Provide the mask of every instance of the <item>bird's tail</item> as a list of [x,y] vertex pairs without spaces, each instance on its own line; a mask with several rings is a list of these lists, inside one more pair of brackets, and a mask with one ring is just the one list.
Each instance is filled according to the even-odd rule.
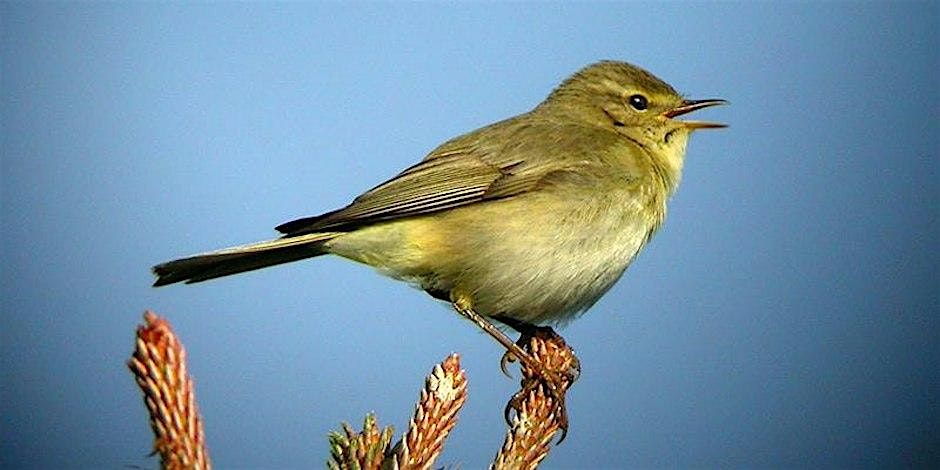
[[193,283],[281,264],[325,254],[323,243],[341,234],[337,232],[326,232],[286,237],[278,239],[250,244],[192,256],[160,264],[151,269],[156,276],[155,287],[180,282]]

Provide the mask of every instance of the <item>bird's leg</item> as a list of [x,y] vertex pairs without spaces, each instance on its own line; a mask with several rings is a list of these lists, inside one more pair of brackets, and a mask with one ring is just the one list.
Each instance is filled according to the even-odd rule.
[[[506,407],[505,412],[507,421],[511,410],[521,411],[527,399],[531,399],[532,393],[537,391],[540,384],[546,384],[548,394],[552,397],[552,402],[562,434],[558,442],[559,444],[566,438],[568,423],[565,402],[565,391],[576,381],[580,374],[580,363],[572,350],[561,337],[552,328],[538,326],[504,317],[493,318],[520,332],[520,339],[515,343],[529,353],[540,365],[542,369],[523,368],[522,389],[514,395]],[[508,350],[501,360],[501,366],[505,373],[505,364],[516,359]],[[549,370],[551,375],[545,376],[543,370]]]
[[550,328],[533,326],[530,330],[522,333],[519,344],[545,368],[555,374],[549,378],[540,375],[539,371],[526,367],[523,363],[522,372],[521,389],[512,397],[505,410],[506,417],[512,409],[520,419],[527,420],[542,416],[541,420],[554,424],[562,433],[557,444],[565,440],[568,428],[565,393],[580,375],[580,362],[566,342]]
[[[524,350],[529,346],[530,340],[534,337],[541,331],[543,332],[543,337],[559,336],[549,327],[540,327],[532,324],[506,317],[499,316],[493,318],[520,333],[520,338],[514,343]],[[512,350],[507,348],[500,362],[500,367],[504,374],[509,375],[507,368],[507,364],[516,360]]]
[[544,368],[528,353],[518,344],[511,339],[491,322],[473,310],[470,301],[465,297],[457,297],[452,303],[455,310],[462,316],[472,322],[506,348],[507,352],[501,361],[501,367],[506,374],[505,364],[507,355],[511,355],[516,357],[528,366],[536,370],[540,370]]
[[573,355],[574,365],[569,364],[561,371],[553,370],[525,349],[531,346],[534,337],[553,342],[567,348],[563,340],[550,327],[540,327],[511,319],[497,319],[520,332],[521,336],[518,342],[514,342],[490,321],[473,310],[472,303],[468,298],[456,296],[452,303],[457,312],[471,321],[505,347],[507,351],[501,360],[501,368],[506,374],[506,363],[517,359],[522,363],[524,375],[522,382],[522,389],[513,396],[507,404],[504,413],[506,421],[511,425],[510,414],[512,410],[519,411],[522,403],[529,394],[537,389],[540,384],[544,384],[545,389],[552,399],[559,427],[562,431],[562,436],[559,442],[563,441],[567,432],[568,424],[565,402],[565,391],[577,378],[580,367]]

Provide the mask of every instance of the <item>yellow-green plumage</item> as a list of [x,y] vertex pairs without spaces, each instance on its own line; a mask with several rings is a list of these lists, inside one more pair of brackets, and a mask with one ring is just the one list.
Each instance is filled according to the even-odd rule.
[[721,101],[686,102],[670,86],[637,67],[618,62],[603,62],[584,68],[563,83],[532,111],[450,140],[431,152],[423,161],[364,194],[346,207],[320,216],[294,221],[277,228],[286,235],[281,239],[173,261],[154,267],[158,285],[181,281],[194,282],[330,252],[371,266],[392,277],[415,283],[439,298],[467,299],[480,314],[534,324],[563,321],[585,310],[610,288],[664,220],[667,200],[679,183],[687,140],[692,130],[720,125],[676,120],[677,115]]

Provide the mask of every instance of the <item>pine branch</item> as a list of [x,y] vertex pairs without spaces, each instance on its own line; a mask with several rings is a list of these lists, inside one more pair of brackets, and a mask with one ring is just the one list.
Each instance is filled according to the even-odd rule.
[[521,389],[510,401],[507,407],[515,412],[502,447],[491,465],[491,469],[535,469],[548,454],[551,440],[558,431],[563,431],[562,440],[567,430],[567,420],[564,407],[564,394],[577,378],[580,371],[580,364],[573,351],[561,337],[548,328],[538,330],[528,338],[524,347],[533,357],[550,371],[556,372],[565,379],[559,396],[554,396],[547,387],[545,383],[537,378],[537,373],[523,365],[523,377],[521,381]]
[[426,380],[413,416],[409,424],[409,429],[403,438],[401,447],[396,454],[397,460],[403,468],[416,469],[429,469],[443,449],[443,442],[456,424],[457,414],[467,398],[467,380],[464,371],[460,369],[459,356],[455,353],[446,358],[441,364],[436,366]]
[[187,469],[210,469],[211,465],[206,447],[202,420],[198,412],[192,378],[187,373],[185,350],[168,322],[150,311],[144,313],[145,325],[138,326],[135,351],[127,363],[144,395],[144,401],[150,415],[150,423],[155,436],[154,453],[159,453],[161,458],[161,468],[166,470]]
[[331,432],[328,437],[331,455],[327,463],[328,468],[335,470],[377,470],[382,468],[383,461],[387,458],[389,446],[395,430],[390,426],[379,432],[375,415],[371,413],[365,416],[362,432],[357,432],[347,424],[343,423],[343,432]]
[[[186,369],[186,352],[167,321],[148,310],[144,315],[145,324],[138,327],[135,351],[127,364],[142,391],[155,437],[153,453],[160,453],[162,469],[211,469],[202,422],[196,403],[193,382]],[[374,414],[367,415],[360,433],[344,423],[342,432],[331,432],[329,436],[330,458],[327,463],[330,469],[383,469],[430,469],[443,450],[444,442],[456,424],[458,412],[467,398],[467,378],[460,366],[458,354],[452,354],[434,368],[427,377],[406,432],[394,446],[390,446],[395,431],[389,426],[380,431]],[[535,469],[549,453],[552,438],[560,431],[566,431],[567,421],[564,409],[564,395],[581,370],[578,359],[562,338],[548,328],[539,328],[519,342],[549,373],[561,378],[556,384],[557,391],[550,388],[540,373],[523,365],[521,387],[507,405],[507,412],[514,412],[506,438],[492,465],[492,469]]]
[[[329,435],[331,457],[327,465],[332,469],[429,469],[442,451],[444,440],[456,424],[458,412],[467,398],[467,382],[464,371],[460,369],[459,356],[453,353],[433,369],[426,379],[407,432],[392,449],[387,449],[393,431],[391,427],[386,428],[382,433],[378,433],[373,414],[367,415],[362,432],[356,432],[343,422],[344,434],[334,432]],[[384,459],[376,458],[384,455]]]

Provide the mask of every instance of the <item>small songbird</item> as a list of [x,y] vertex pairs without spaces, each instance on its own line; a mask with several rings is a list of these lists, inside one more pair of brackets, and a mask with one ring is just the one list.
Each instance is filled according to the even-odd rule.
[[[452,302],[457,310],[495,336],[502,334],[489,320],[495,320],[523,332],[537,325],[556,324],[574,318],[595,303],[613,285],[665,220],[667,201],[679,185],[688,138],[697,129],[720,128],[724,124],[674,119],[695,110],[726,103],[721,99],[686,100],[668,84],[639,67],[617,61],[604,61],[585,67],[561,83],[543,102],[528,112],[451,139],[430,152],[423,160],[354,199],[348,206],[320,215],[278,225],[281,238],[188,257],[154,266],[155,287],[178,282],[192,283],[326,254],[338,255],[374,267],[385,275],[414,284],[436,298]],[[522,360],[530,359],[503,336],[499,341]]]

